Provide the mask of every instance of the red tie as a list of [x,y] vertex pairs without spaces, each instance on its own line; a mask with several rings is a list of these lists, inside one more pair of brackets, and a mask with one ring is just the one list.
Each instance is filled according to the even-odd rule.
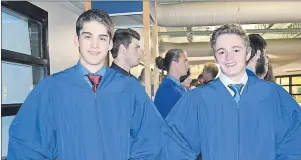
[[95,92],[98,86],[101,79],[101,76],[99,75],[94,75],[90,74],[86,76],[88,76],[88,78],[92,84],[93,85],[92,90]]

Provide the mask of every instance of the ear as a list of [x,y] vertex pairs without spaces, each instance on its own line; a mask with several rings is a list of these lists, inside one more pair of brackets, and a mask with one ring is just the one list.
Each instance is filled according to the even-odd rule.
[[120,44],[119,49],[119,53],[125,54],[126,52],[126,47],[122,44]]
[[79,37],[76,35],[75,34],[74,41],[75,46],[79,47]]
[[249,47],[248,46],[247,51],[246,55],[247,53],[246,60],[247,62],[250,58],[251,54],[251,48]]
[[109,43],[109,49],[110,51],[113,47],[113,43],[112,38]]

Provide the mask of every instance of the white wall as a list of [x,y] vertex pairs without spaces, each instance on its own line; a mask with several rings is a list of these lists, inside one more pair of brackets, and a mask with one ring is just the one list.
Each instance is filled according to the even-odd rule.
[[78,53],[78,49],[74,46],[74,38],[76,34],[75,25],[80,12],[76,10],[74,5],[69,2],[49,2],[33,1],[31,3],[47,11],[48,13],[48,36],[49,46],[50,66],[50,70],[51,74],[61,71],[77,63],[79,57]]
[[[74,38],[76,34],[75,30],[75,26],[76,20],[81,12],[78,8],[77,10],[74,5],[69,2],[40,2],[36,1],[31,3],[47,11],[48,13],[48,37],[49,43],[50,67],[51,73],[59,72],[77,63],[78,57],[78,51],[74,44]],[[2,156],[7,156],[8,138],[8,130],[11,123],[15,116],[10,116],[8,117],[3,117],[2,120]],[[19,97],[14,97],[14,101],[22,102],[24,97],[29,93],[25,93],[21,92],[23,93],[18,93]],[[23,79],[25,74],[30,75],[22,68]],[[22,83],[23,87],[28,88],[32,85],[28,85]],[[12,50],[18,49],[18,47],[13,47]],[[23,27],[17,26],[18,30]],[[21,48],[22,52],[27,49]],[[7,34],[12,33],[8,31],[6,31]],[[3,66],[7,67],[7,64],[3,64]],[[28,71],[32,71],[30,67]],[[32,84],[32,80],[28,79]],[[26,79],[30,78],[25,76]],[[11,49],[6,45],[8,49]],[[23,89],[29,92],[29,90]],[[17,95],[9,93],[11,95]],[[9,29],[14,29],[13,27]],[[8,27],[12,27],[11,25]]]

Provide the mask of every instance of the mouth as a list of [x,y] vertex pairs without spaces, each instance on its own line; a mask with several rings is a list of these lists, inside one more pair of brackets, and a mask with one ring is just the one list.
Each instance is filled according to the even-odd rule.
[[232,63],[227,63],[224,65],[228,68],[231,68],[235,66],[237,63],[236,62],[230,62]]
[[100,54],[100,52],[92,51],[88,51],[89,54],[96,56]]

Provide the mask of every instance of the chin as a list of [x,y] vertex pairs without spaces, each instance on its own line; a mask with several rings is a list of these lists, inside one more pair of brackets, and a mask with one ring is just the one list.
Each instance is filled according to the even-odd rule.
[[88,61],[88,64],[93,65],[97,65],[101,64],[104,60],[100,60],[96,61],[94,60],[92,61]]

